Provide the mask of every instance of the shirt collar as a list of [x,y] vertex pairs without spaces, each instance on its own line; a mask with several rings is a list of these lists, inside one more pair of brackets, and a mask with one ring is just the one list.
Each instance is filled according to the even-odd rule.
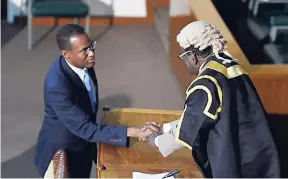
[[82,81],[84,80],[84,77],[86,68],[82,69],[74,66],[71,64],[65,59],[65,60],[71,69],[79,76]]
[[201,65],[198,72],[200,73],[200,72],[205,64],[207,60],[205,60]]

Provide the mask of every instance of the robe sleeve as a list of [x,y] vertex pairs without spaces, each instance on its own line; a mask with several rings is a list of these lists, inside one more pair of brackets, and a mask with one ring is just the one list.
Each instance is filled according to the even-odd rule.
[[179,123],[177,127],[176,137],[176,141],[180,143],[185,146],[191,150],[194,142],[197,137],[200,133],[206,133],[210,131],[219,120],[219,115],[221,111],[222,101],[222,92],[221,88],[215,78],[203,78],[199,80],[194,84],[186,91],[187,95],[184,110],[180,118]]

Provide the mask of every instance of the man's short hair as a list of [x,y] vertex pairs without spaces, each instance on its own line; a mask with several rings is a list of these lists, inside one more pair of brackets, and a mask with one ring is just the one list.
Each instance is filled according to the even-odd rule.
[[71,42],[70,40],[72,36],[86,34],[85,30],[82,26],[75,24],[67,24],[60,28],[61,29],[57,32],[56,39],[58,46],[60,49],[61,50],[71,50],[72,48]]

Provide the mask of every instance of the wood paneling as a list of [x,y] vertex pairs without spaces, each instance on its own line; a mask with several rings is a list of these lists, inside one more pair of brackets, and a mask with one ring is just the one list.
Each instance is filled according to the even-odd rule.
[[152,6],[155,7],[169,7],[170,3],[170,0],[147,0],[145,1],[149,1],[149,4],[150,2]]
[[231,33],[211,1],[209,0],[190,0],[191,15],[187,16],[170,17],[169,34],[170,32],[170,59],[171,65],[174,70],[180,84],[184,91],[191,82],[195,77],[188,74],[187,70],[183,63],[178,59],[178,55],[181,49],[176,41],[176,36],[184,26],[193,21],[200,20],[205,20],[217,26],[220,30],[223,35],[228,42],[228,51],[234,58],[238,59],[243,68],[248,71],[254,83],[262,101],[264,106],[268,113],[279,114],[288,114],[288,107],[287,103],[288,95],[288,65],[251,65],[235,39]]
[[[91,17],[91,22],[89,23],[93,26],[102,26],[111,24],[116,25],[150,25],[154,24],[154,19],[152,15],[150,14],[154,14],[154,10],[151,8],[149,9],[147,9],[148,15],[147,17],[143,18],[132,18],[112,17]],[[74,23],[74,19],[72,18],[60,18],[56,20],[54,17],[34,17],[33,20],[33,25],[47,25],[52,26],[56,24],[56,23],[59,25],[63,25],[71,23]],[[85,25],[85,18],[81,18],[80,21],[80,23],[81,25]]]

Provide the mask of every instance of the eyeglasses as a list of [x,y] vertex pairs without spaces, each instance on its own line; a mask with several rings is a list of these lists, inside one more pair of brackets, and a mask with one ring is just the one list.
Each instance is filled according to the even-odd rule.
[[184,60],[184,58],[186,55],[195,54],[191,51],[189,50],[185,52],[184,52],[177,56],[182,60]]
[[88,48],[84,50],[82,51],[84,51],[87,56],[91,50],[92,51],[94,52],[96,47],[96,41],[94,41],[89,48]]

